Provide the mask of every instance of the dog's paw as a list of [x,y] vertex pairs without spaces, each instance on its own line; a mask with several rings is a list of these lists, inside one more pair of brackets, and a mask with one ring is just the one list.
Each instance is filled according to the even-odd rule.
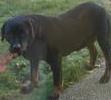
[[26,82],[21,85],[21,90],[19,91],[23,94],[27,94],[31,93],[34,87],[32,85],[30,81],[28,81]]
[[48,97],[48,100],[59,100],[59,95],[52,95]]
[[95,66],[94,66],[88,63],[87,63],[84,65],[86,70],[90,70],[89,71],[94,69],[95,68],[97,67]]
[[108,82],[110,78],[110,76],[106,75],[104,75],[100,78],[99,83],[104,84]]
[[60,95],[63,93],[63,89],[62,86],[58,86],[60,87],[55,87],[54,91],[52,93],[48,98],[48,100],[59,100]]

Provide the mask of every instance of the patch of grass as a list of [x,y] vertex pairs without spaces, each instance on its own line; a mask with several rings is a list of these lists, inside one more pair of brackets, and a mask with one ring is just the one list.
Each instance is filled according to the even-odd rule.
[[88,53],[86,49],[84,49],[78,52],[74,52],[70,55],[64,58],[63,59],[63,64],[62,62],[63,70],[63,82],[64,88],[68,87],[70,85],[74,84],[74,82],[76,82],[80,80],[86,73],[85,64],[86,66],[86,61],[87,61],[89,57],[88,58]]
[[0,86],[0,98],[3,97],[8,96],[13,94],[14,91],[14,93],[18,92],[19,88],[18,89],[19,85],[17,81],[15,76],[14,78],[14,74],[13,76],[12,73],[7,73],[5,74],[0,75],[0,83],[1,81]]
[[17,59],[15,60],[11,63],[8,65],[7,66],[7,72],[3,73],[0,73],[0,97],[6,96],[7,94],[7,96],[12,95],[13,95],[14,90],[16,93],[17,93],[20,88],[20,83],[24,78],[25,80],[25,78],[28,73],[28,67],[26,66],[30,66],[23,63],[26,62],[22,60],[24,59],[21,60]]
[[87,1],[92,1],[94,2],[98,0],[18,0],[20,1],[14,0],[3,0],[5,1],[0,1],[0,10],[1,8],[0,16],[2,17],[6,16],[6,17],[8,16],[9,17],[22,14],[24,15],[25,14],[36,14],[40,13],[48,15],[54,15],[65,11],[69,9],[74,7],[79,4]]

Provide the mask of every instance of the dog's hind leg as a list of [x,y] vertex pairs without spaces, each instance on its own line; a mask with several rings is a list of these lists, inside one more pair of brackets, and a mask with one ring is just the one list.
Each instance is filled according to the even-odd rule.
[[109,25],[108,23],[104,23],[101,25],[104,25],[104,27],[102,27],[102,32],[98,34],[97,39],[100,46],[102,50],[105,57],[106,67],[106,69],[104,75],[101,77],[100,82],[101,83],[105,83],[109,81],[111,73],[111,50],[110,37],[110,30],[107,28],[109,28],[108,24]]
[[95,68],[95,64],[97,56],[97,50],[95,46],[94,42],[92,43],[91,44],[87,46],[89,51],[90,57],[90,61],[89,65],[87,69],[90,70],[94,69]]
[[100,82],[101,83],[105,83],[109,81],[111,72],[111,47],[108,41],[102,41],[105,39],[98,39],[99,44],[104,54],[105,58],[106,65],[106,69],[104,75],[101,77]]

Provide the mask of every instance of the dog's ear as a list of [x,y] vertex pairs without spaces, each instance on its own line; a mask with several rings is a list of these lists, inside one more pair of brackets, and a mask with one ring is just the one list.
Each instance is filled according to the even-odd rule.
[[28,22],[30,26],[30,30],[31,32],[30,33],[33,39],[35,38],[35,29],[33,25],[33,20],[31,19],[29,19]]
[[27,18],[24,22],[23,25],[24,23],[25,30],[26,32],[29,36],[30,37],[33,39],[35,38],[34,27],[32,24],[33,23],[32,20]]
[[32,35],[31,36],[34,40],[35,37],[39,39],[43,38],[42,37],[41,30],[41,26],[39,21],[35,22],[35,20],[33,19],[29,19],[25,22],[29,25],[29,29],[27,30],[31,31],[28,33]]
[[5,29],[5,27],[6,23],[4,23],[1,29],[1,41],[4,41]]

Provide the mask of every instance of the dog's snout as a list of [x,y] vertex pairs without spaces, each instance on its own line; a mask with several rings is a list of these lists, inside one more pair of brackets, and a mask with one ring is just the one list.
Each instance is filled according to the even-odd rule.
[[21,45],[19,44],[15,44],[11,47],[14,49],[20,49],[21,47]]
[[21,52],[21,45],[19,44],[13,44],[12,46],[11,44],[10,52],[15,53],[16,53],[20,54]]

